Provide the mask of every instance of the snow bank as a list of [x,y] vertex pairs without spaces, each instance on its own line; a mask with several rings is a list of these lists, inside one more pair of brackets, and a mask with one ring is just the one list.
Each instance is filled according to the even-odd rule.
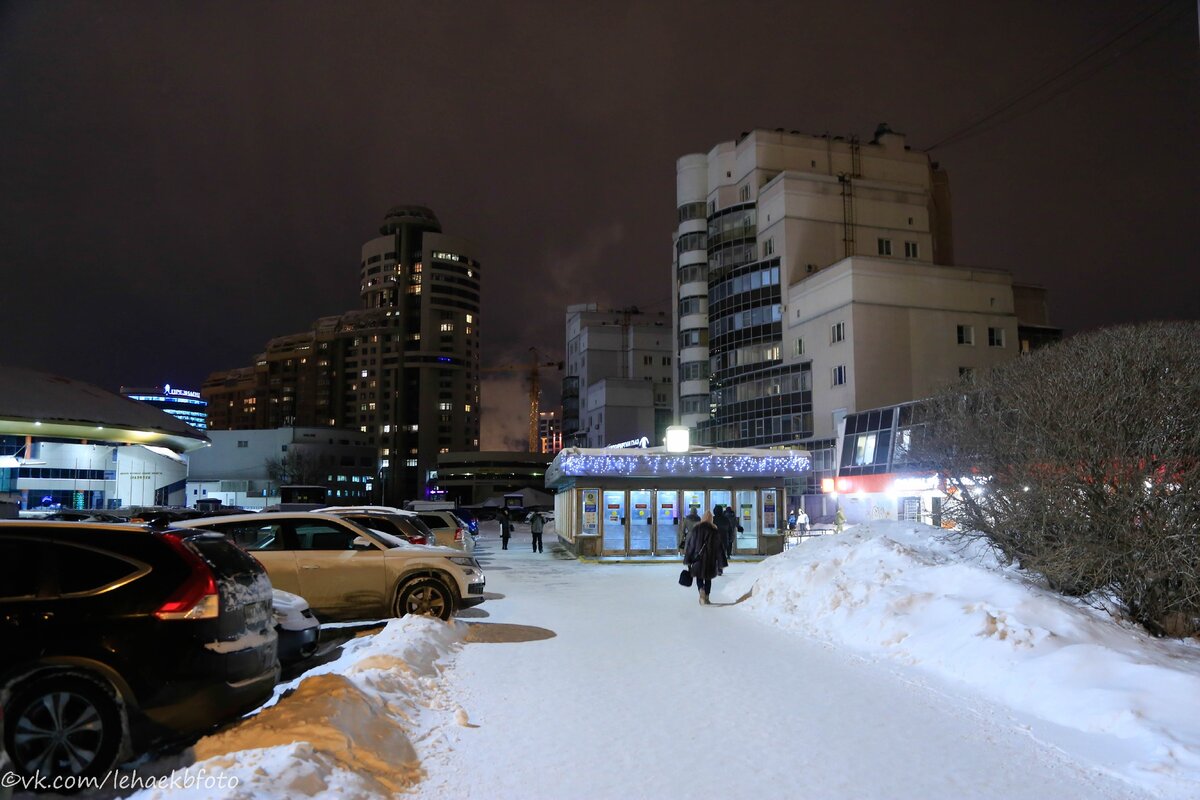
[[[224,788],[154,789],[132,795],[143,800],[162,797],[215,798],[376,797],[393,795],[415,785],[424,776],[414,743],[454,718],[461,725],[466,713],[452,700],[441,681],[441,668],[465,635],[466,626],[412,615],[390,622],[379,633],[347,642],[339,659],[315,668],[284,688],[274,703],[230,729],[200,740],[194,747],[196,763],[187,769],[192,774],[220,775],[226,779]],[[227,788],[231,778],[237,778],[237,788]]]
[[1200,796],[1200,648],[1196,644],[1154,639],[1092,609],[1036,587],[1016,570],[1002,568],[983,547],[939,540],[937,528],[912,523],[876,521],[854,527],[839,535],[812,539],[715,588],[720,599],[731,602],[754,590],[742,606],[782,628],[793,630],[873,656],[893,659],[965,684],[1023,714],[1084,734],[1056,735],[1048,725],[1035,733],[1131,782],[1168,795]]

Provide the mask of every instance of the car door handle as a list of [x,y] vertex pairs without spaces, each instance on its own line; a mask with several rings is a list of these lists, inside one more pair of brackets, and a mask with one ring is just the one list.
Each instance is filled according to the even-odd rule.
[[321,569],[320,565],[307,564],[302,566],[302,569],[309,570]]

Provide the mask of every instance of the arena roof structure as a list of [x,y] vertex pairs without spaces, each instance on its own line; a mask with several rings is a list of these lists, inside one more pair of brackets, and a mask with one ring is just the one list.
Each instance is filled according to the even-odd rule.
[[14,367],[0,367],[0,435],[27,436],[155,446],[166,448],[178,454],[207,446],[210,442],[204,433],[157,409],[92,385],[60,376]]

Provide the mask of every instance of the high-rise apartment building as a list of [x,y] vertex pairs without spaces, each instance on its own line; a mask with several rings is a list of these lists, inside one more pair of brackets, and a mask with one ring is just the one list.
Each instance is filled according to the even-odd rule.
[[210,403],[210,426],[214,429],[273,428],[290,426],[347,428],[363,432],[377,449],[381,495],[393,501],[423,497],[440,453],[479,449],[479,365],[480,266],[469,241],[444,234],[434,212],[421,206],[400,206],[388,211],[378,236],[363,244],[359,272],[361,309],[317,320],[310,331],[272,339],[252,367],[211,374],[201,390]]
[[601,311],[595,303],[568,306],[566,317],[566,357],[563,387],[563,439],[566,446],[597,447],[645,437],[652,443],[660,443],[672,416],[673,344],[669,320],[665,312],[649,313],[633,308]]
[[1014,287],[1009,272],[953,267],[948,176],[925,154],[909,149],[902,135],[881,124],[870,141],[755,129],[704,154],[685,155],[677,161],[677,225],[673,265],[674,325],[677,352],[676,417],[703,444],[726,447],[796,445],[814,453],[814,479],[832,467],[832,447],[840,420],[851,412],[924,397],[946,382],[1016,355],[1028,341],[1061,333],[1047,325],[1043,292],[1035,287]]

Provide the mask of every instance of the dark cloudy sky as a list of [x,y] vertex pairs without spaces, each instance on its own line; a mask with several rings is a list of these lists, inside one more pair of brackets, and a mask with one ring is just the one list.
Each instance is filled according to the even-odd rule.
[[[581,301],[668,311],[675,160],[758,126],[869,137],[880,120],[907,134],[912,147],[925,149],[1045,83],[977,132],[933,151],[951,175],[957,262],[1004,269],[1049,289],[1052,321],[1071,332],[1125,321],[1199,317],[1200,66],[1195,3],[1100,0],[1005,2],[480,2],[155,2],[10,2],[0,5],[0,302],[4,323],[1,362],[43,369],[104,385],[172,383],[196,386],[211,370],[247,365],[270,337],[307,329],[316,317],[356,308],[359,249],[392,204],[417,203],[433,207],[447,232],[476,241],[484,272],[483,359],[492,365],[523,359],[530,344],[561,352],[565,304]],[[520,392],[492,390],[485,395],[485,447],[522,432]]]

